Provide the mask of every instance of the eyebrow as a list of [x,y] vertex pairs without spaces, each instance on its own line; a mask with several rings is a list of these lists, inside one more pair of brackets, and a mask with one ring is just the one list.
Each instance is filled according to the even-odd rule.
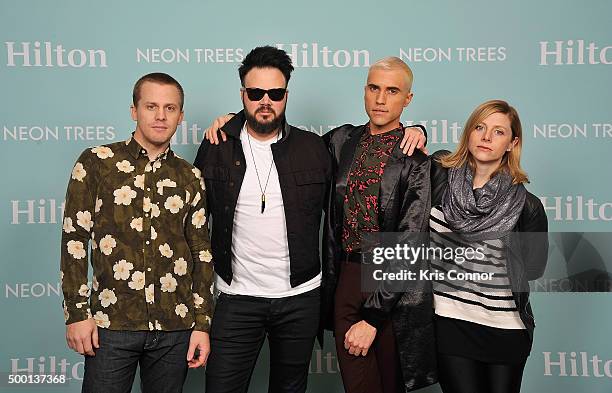
[[[401,91],[401,88],[394,86],[389,86],[385,88],[387,89],[386,90],[396,89]],[[373,87],[380,88],[380,86],[376,84],[372,83],[368,83],[367,86],[369,87]]]

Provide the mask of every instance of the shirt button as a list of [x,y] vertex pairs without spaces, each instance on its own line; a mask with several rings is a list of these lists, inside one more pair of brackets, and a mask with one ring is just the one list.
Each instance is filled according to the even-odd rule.
[[146,243],[147,245],[151,243],[147,240]]
[[224,232],[227,233],[228,232],[228,228],[224,228]]
[[225,206],[224,209],[226,211],[230,210],[229,209],[229,206]]
[[230,187],[233,187],[234,186],[234,182],[232,181],[230,181],[229,184]]
[[147,272],[148,270],[150,273],[151,269],[152,268],[147,268]]
[[150,188],[147,188],[147,191],[150,191]]
[[145,217],[149,217],[149,214],[147,213],[146,212]]
[[238,166],[242,165],[241,164],[241,163],[238,159],[236,162],[235,160],[235,165]]

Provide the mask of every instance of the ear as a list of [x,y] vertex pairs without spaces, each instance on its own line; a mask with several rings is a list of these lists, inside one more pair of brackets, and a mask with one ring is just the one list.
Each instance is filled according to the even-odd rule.
[[411,91],[406,97],[405,101],[403,106],[406,107],[409,105],[412,100],[413,96],[413,94]]
[[178,122],[179,124],[183,121],[184,117],[184,112],[182,109],[181,111]]
[[130,108],[131,116],[134,121],[137,121],[137,112],[136,108],[133,104],[129,106],[131,107]]
[[516,145],[517,145],[519,140],[518,137],[515,137],[510,143],[506,151],[509,152],[513,150]]

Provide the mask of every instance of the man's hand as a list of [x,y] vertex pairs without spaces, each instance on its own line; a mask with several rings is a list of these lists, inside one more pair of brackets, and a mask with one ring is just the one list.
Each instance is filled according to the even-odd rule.
[[405,155],[411,156],[416,148],[420,150],[425,154],[428,155],[428,151],[425,147],[426,138],[422,130],[418,127],[408,127],[404,129],[404,137],[400,144],[400,148],[402,148]]
[[73,323],[66,326],[66,340],[69,347],[75,351],[83,355],[95,356],[94,348],[99,349],[99,344],[97,326],[92,318],[89,319]]
[[[196,368],[205,366],[210,352],[210,347],[209,334],[205,332],[193,330],[191,334],[188,352],[187,354],[188,368]],[[196,348],[199,352],[197,357],[195,357],[195,352]]]
[[209,141],[212,144],[219,145],[219,134],[221,134],[221,137],[224,143],[227,141],[227,137],[225,133],[219,129],[226,124],[234,115],[232,113],[227,115],[221,116],[217,118],[213,121],[212,125],[205,130],[205,139]]
[[345,335],[344,346],[349,352],[351,354],[357,356],[366,356],[371,345],[377,333],[377,329],[363,320],[352,325]]

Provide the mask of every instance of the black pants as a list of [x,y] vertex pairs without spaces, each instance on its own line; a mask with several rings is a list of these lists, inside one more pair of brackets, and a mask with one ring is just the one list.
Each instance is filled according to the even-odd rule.
[[288,392],[297,393],[306,391],[308,371],[315,338],[319,327],[320,299],[320,290],[318,288],[303,294],[282,298],[263,298],[247,296],[221,294],[217,302],[211,328],[211,352],[206,369],[206,393],[238,393],[247,392],[252,373],[259,353],[266,336],[268,337],[270,352],[269,392],[274,393]]
[[511,364],[494,364],[481,362],[460,356],[448,355],[438,353],[438,370],[439,382],[444,393],[519,393],[522,379],[523,371],[525,363]]
[[85,370],[82,388],[82,393],[127,393],[131,392],[137,367],[140,363],[141,392],[146,393],[181,393],[188,369],[186,358],[191,334],[191,330],[169,332],[159,331],[116,331],[98,328],[100,348],[95,350],[95,356],[85,356]]

